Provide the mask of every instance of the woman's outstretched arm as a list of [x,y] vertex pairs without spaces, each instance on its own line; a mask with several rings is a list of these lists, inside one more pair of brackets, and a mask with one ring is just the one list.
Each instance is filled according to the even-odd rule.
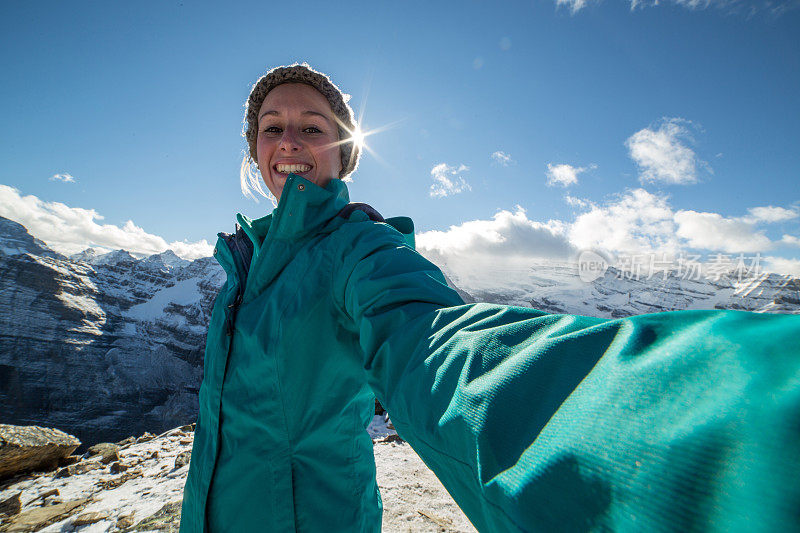
[[612,320],[566,315],[549,315],[533,309],[487,304],[465,305],[445,283],[438,269],[404,244],[400,235],[384,225],[366,225],[342,251],[340,271],[334,273],[334,295],[358,340],[367,379],[400,433],[427,463],[480,531],[591,530],[772,530],[800,529],[800,316],[768,315],[726,311],[699,311],[653,314]]

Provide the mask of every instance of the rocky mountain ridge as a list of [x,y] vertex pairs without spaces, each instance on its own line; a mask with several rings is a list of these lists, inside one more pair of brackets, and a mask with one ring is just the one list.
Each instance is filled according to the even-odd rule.
[[23,226],[3,218],[0,222],[0,410],[3,424],[56,426],[90,444],[100,441],[115,441],[127,435],[157,432],[194,420],[197,412],[197,393],[202,376],[203,351],[211,304],[226,276],[212,257],[186,262],[169,252],[138,260],[123,250],[97,257],[87,253],[74,260],[54,252],[28,234]]

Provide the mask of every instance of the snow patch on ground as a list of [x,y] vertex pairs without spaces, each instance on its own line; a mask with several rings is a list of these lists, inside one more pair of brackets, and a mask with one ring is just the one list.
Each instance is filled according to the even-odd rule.
[[383,531],[394,532],[475,532],[476,530],[453,500],[433,473],[424,463],[408,444],[402,441],[378,443],[373,446],[377,470],[377,478],[384,507],[382,525]]
[[77,530],[73,526],[74,519],[85,513],[102,512],[108,515],[105,519],[78,529],[83,533],[96,533],[116,530],[118,520],[133,513],[135,523],[159,511],[165,504],[182,500],[182,494],[188,469],[188,462],[179,468],[175,468],[176,458],[184,452],[189,453],[193,440],[193,434],[176,429],[149,441],[122,447],[119,452],[121,464],[128,467],[124,472],[112,474],[110,466],[100,463],[99,456],[80,462],[95,468],[87,472],[57,479],[52,472],[24,480],[8,487],[0,493],[0,501],[20,492],[23,512],[41,502],[41,494],[54,489],[58,490],[58,500],[66,502],[86,498],[92,498],[87,505],[67,518],[39,530],[45,532],[59,532]]
[[[43,506],[89,498],[89,502],[66,517],[39,530],[52,533],[59,532],[104,533],[123,529],[177,531],[184,486],[188,472],[189,457],[194,435],[187,427],[172,430],[152,439],[121,445],[118,463],[126,467],[123,472],[112,473],[113,462],[108,465],[101,464],[99,456],[85,459],[77,464],[86,466],[87,472],[56,478],[54,472],[35,474],[23,477],[0,490],[0,502],[21,492],[22,513]],[[373,438],[378,481],[384,505],[383,530],[390,532],[472,532],[476,531],[433,473],[429,470],[409,445],[398,438],[389,421],[383,416],[376,415],[367,430]],[[97,513],[104,517],[89,525],[75,526],[75,520],[89,513]],[[54,489],[59,492],[55,495],[45,496]]]

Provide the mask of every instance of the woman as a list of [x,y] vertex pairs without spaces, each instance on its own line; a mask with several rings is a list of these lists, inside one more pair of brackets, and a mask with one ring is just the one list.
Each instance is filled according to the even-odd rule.
[[433,470],[479,531],[623,529],[769,529],[795,527],[800,500],[800,386],[798,382],[800,317],[726,312],[665,313],[614,320],[547,314],[532,309],[484,304],[464,305],[437,268],[414,251],[410,220],[385,220],[366,207],[352,208],[342,179],[356,169],[359,153],[351,135],[356,125],[343,95],[325,76],[302,64],[274,69],[256,83],[247,102],[246,131],[250,156],[278,205],[271,215],[252,221],[239,214],[236,234],[221,235],[214,253],[229,275],[212,310],[192,460],[184,496],[181,531],[379,531],[382,517],[371,443],[364,429],[372,417],[373,393],[391,414],[396,428]]

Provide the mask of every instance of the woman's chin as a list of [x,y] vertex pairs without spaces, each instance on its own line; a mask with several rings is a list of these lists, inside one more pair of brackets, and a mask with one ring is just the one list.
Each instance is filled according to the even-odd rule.
[[274,173],[270,173],[269,178],[262,180],[267,187],[267,188],[276,198],[280,198],[280,195],[285,184],[287,175],[283,175],[279,174],[272,172]]

